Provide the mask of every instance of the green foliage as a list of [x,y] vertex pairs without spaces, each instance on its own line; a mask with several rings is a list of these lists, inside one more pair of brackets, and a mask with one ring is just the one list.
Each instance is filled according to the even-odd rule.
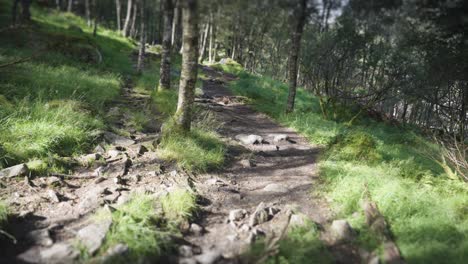
[[168,238],[169,233],[161,228],[161,215],[157,210],[158,206],[157,201],[151,195],[134,195],[129,202],[118,208],[118,210],[112,213],[112,219],[113,223],[110,231],[107,235],[105,244],[103,249],[107,249],[113,245],[120,243],[124,243],[128,246],[130,250],[127,261],[142,259],[149,257],[153,259],[160,257],[162,252],[170,246]]
[[219,70],[232,74],[237,75],[244,71],[242,65],[235,61],[229,58],[225,59],[224,58],[225,62],[223,63],[217,63],[209,66],[215,69]]
[[193,216],[197,209],[196,199],[196,195],[188,190],[182,189],[176,189],[161,198],[161,204],[164,214],[165,218],[170,222],[176,224],[181,223],[179,222],[190,220]]
[[2,228],[6,222],[7,221],[8,213],[8,208],[6,204],[2,201],[0,199],[0,228]]
[[[438,163],[431,157],[440,152],[440,148],[411,129],[398,127],[376,122],[364,116],[352,126],[348,127],[344,122],[350,119],[340,118],[342,110],[327,109],[329,113],[337,113],[333,121],[324,120],[317,99],[311,96],[296,96],[296,112],[286,115],[282,114],[286,100],[286,86],[266,78],[241,74],[239,80],[232,85],[232,89],[235,93],[249,97],[254,108],[268,114],[282,123],[297,130],[314,143],[322,143],[328,146],[319,164],[321,177],[324,181],[321,192],[327,197],[340,216],[349,220],[351,224],[360,234],[357,243],[371,251],[380,248],[380,244],[375,235],[366,227],[365,220],[360,204],[366,186],[380,210],[387,219],[405,259],[410,263],[463,263],[467,258],[468,237],[467,196],[468,187],[463,182],[449,179]],[[276,257],[280,259],[290,255],[300,256],[300,246],[294,246]]]
[[[320,233],[316,225],[312,222],[308,222],[303,226],[296,226],[289,229],[285,238],[279,241],[279,251],[277,255],[268,258],[265,263],[297,264],[306,263],[333,263],[331,255],[328,252],[325,246],[320,239]],[[261,240],[259,242],[255,243],[250,252],[248,253],[247,258],[253,258],[255,259],[264,254],[265,248],[265,241]]]
[[[0,64],[6,63],[35,55],[31,60],[1,69],[0,91],[0,166],[12,165],[15,163],[47,158],[58,155],[69,156],[87,151],[91,146],[99,131],[104,128],[101,116],[106,104],[118,97],[123,74],[133,74],[129,56],[133,49],[134,45],[114,31],[99,28],[98,37],[92,37],[92,29],[87,27],[84,19],[69,13],[62,13],[51,10],[32,8],[34,26],[16,29],[12,28],[0,31],[0,36],[3,40],[0,45]],[[1,21],[6,22],[10,14],[10,9],[0,9]],[[55,167],[53,163],[48,167]],[[43,172],[42,166],[39,171]]]

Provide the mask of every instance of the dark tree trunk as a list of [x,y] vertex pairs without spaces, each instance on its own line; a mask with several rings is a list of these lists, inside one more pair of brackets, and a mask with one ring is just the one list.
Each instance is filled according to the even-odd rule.
[[163,29],[162,52],[160,70],[159,90],[165,90],[171,88],[171,78],[170,74],[171,62],[171,38],[172,30],[173,10],[174,12],[172,0],[163,0]]
[[21,0],[14,0],[12,8],[12,21],[13,25],[15,25],[17,21],[15,20],[17,20],[17,16],[18,2]]
[[131,14],[132,6],[132,0],[128,0],[127,5],[127,9],[126,16],[123,29],[122,32],[125,37],[128,36],[129,27],[130,23]]
[[297,18],[293,31],[291,38],[291,45],[289,55],[289,65],[288,70],[289,76],[289,90],[286,113],[293,112],[294,107],[297,85],[297,64],[301,41],[302,34],[306,19],[307,15],[307,0],[300,0],[300,5],[295,13]]
[[176,125],[184,131],[186,132],[190,130],[192,117],[191,116],[192,109],[194,98],[195,85],[197,80],[198,65],[197,61],[198,57],[198,25],[197,0],[187,0],[182,3],[183,27],[183,41],[182,64],[182,68],[179,89],[179,93],[177,109],[175,116]]

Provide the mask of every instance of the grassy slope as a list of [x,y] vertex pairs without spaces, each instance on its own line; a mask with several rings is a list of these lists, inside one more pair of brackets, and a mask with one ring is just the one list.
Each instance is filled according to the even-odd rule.
[[[134,47],[129,41],[108,30],[100,29],[97,37],[93,38],[91,29],[87,28],[84,20],[71,14],[33,8],[33,24],[29,27],[17,29],[8,29],[11,1],[1,0],[0,17],[1,28],[6,28],[0,32],[0,65],[36,54],[41,54],[26,62],[7,67],[0,70],[0,154],[0,167],[36,159],[50,159],[54,155],[68,156],[85,152],[90,148],[99,131],[105,127],[102,116],[106,103],[118,97],[123,75],[133,74],[128,56]],[[102,63],[97,63],[98,57],[96,50],[102,55]],[[82,32],[75,27],[81,27]]]
[[438,148],[411,129],[395,127],[363,118],[350,127],[346,126],[344,121],[349,120],[352,114],[346,109],[327,109],[334,114],[336,120],[326,120],[322,117],[318,99],[299,88],[296,103],[296,111],[288,115],[282,114],[287,96],[287,87],[283,84],[264,77],[256,77],[241,72],[240,79],[231,85],[231,89],[237,94],[249,97],[254,108],[268,114],[283,124],[294,128],[308,138],[312,143],[324,145],[326,149],[319,163],[321,176],[324,182],[322,189],[323,195],[328,198],[341,217],[347,218],[350,222],[361,234],[358,243],[371,250],[380,247],[371,231],[366,229],[364,215],[359,205],[366,185],[374,199],[390,223],[397,242],[409,263],[463,263],[468,257],[468,213],[468,197],[466,184],[455,180],[450,180],[435,161],[427,157],[424,153],[438,154]]

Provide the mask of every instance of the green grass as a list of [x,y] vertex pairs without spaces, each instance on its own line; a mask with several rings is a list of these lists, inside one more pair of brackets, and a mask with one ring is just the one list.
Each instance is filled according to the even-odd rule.
[[6,204],[2,201],[0,199],[0,228],[2,228],[6,222],[7,221],[8,213],[8,208]]
[[[87,27],[84,19],[69,13],[62,13],[48,9],[32,8],[33,23],[27,27],[6,29],[0,32],[0,64],[2,64],[35,55],[31,60],[0,69],[0,168],[22,162],[54,156],[68,156],[86,152],[91,148],[100,130],[105,127],[102,116],[107,104],[118,97],[123,78],[134,73],[129,57],[135,46],[130,40],[120,37],[118,33],[107,29],[99,28],[97,37],[92,37],[92,29]],[[10,20],[11,1],[1,0],[0,17],[1,28],[6,28]]]
[[[354,106],[347,108],[336,104],[327,106],[327,111],[332,120],[324,120],[318,99],[299,88],[296,100],[296,111],[287,115],[283,114],[287,95],[287,86],[269,78],[252,76],[241,72],[240,79],[231,85],[231,89],[236,93],[250,98],[250,102],[254,108],[271,116],[283,124],[295,129],[314,143],[324,145],[324,151],[319,162],[320,174],[323,181],[321,193],[329,200],[340,218],[347,218],[360,235],[356,243],[372,251],[381,247],[375,235],[365,225],[365,220],[360,204],[367,186],[372,197],[389,223],[404,257],[410,263],[464,263],[468,257],[468,186],[463,182],[450,179],[441,167],[432,157],[439,155],[441,149],[413,129],[388,125],[374,121],[364,116],[357,119],[351,127],[346,124],[356,111]],[[288,250],[280,254],[280,258],[288,255]],[[302,255],[301,250],[297,248],[297,255]],[[293,246],[290,252],[296,252]]]
[[[296,226],[289,228],[286,237],[279,241],[279,252],[274,256],[268,258],[264,263],[273,264],[277,263],[286,264],[318,263],[333,263],[331,256],[320,239],[320,233],[316,225],[311,222],[309,222],[302,226]],[[265,241],[261,240],[255,243],[251,250],[246,257],[249,259],[258,259],[265,251]]]
[[226,59],[225,63],[221,64],[222,63],[216,63],[209,66],[212,67],[212,68],[226,72],[232,74],[237,75],[243,72],[243,68],[240,64],[235,61],[231,59]]
[[106,238],[106,243],[100,251],[102,255],[108,248],[119,243],[125,243],[129,248],[129,254],[125,257],[114,260],[119,263],[124,263],[148,260],[156,261],[162,257],[169,254],[173,249],[172,237],[180,235],[175,225],[181,221],[188,221],[197,208],[195,195],[191,191],[184,189],[177,189],[158,199],[153,196],[146,194],[134,195],[129,202],[118,208],[112,215],[113,223],[111,229]]

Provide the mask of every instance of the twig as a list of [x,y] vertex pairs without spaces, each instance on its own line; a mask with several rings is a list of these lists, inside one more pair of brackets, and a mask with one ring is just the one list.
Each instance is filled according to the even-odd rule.
[[16,238],[12,235],[1,229],[0,230],[0,234],[1,234],[12,240],[13,244],[16,244],[17,242]]

